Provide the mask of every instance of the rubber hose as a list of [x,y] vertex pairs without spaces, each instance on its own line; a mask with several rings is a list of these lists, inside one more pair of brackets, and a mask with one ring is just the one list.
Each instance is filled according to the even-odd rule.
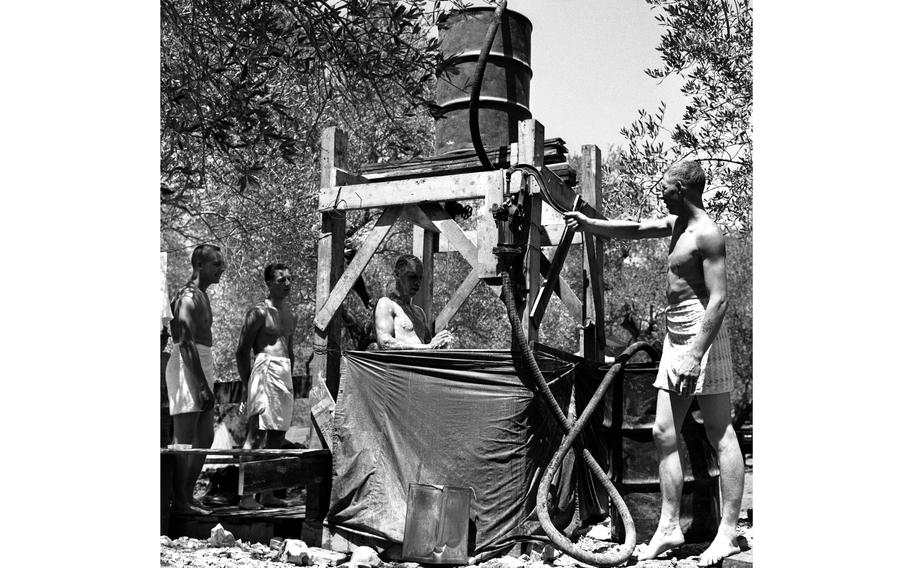
[[631,557],[636,541],[636,534],[633,520],[627,506],[618,491],[587,448],[579,447],[585,462],[608,493],[619,513],[625,530],[625,540],[618,550],[599,554],[583,550],[556,529],[551,520],[547,506],[549,486],[560,464],[603,398],[609,386],[632,356],[639,351],[646,350],[653,353],[651,346],[644,342],[637,342],[628,347],[616,360],[600,384],[579,418],[572,424],[562,412],[537,364],[526,338],[521,330],[521,321],[516,309],[512,278],[505,270],[501,275],[503,280],[502,289],[513,336],[518,344],[522,362],[528,367],[536,384],[553,416],[566,434],[557,452],[552,458],[540,483],[537,496],[537,514],[542,527],[554,546],[577,560],[594,565],[613,566],[623,563]]
[[469,114],[469,125],[472,142],[476,153],[483,167],[488,170],[495,170],[487,155],[481,139],[479,128],[479,97],[485,70],[486,61],[492,46],[495,35],[500,23],[502,15],[508,2],[505,0],[497,6],[492,17],[485,36],[483,46],[478,58],[475,68],[470,99]]

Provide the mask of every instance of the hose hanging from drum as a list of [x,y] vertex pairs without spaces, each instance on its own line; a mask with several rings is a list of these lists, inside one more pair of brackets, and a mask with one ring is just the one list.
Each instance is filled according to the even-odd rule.
[[483,167],[488,170],[496,169],[489,160],[481,139],[479,127],[479,98],[487,59],[504,11],[508,2],[504,0],[495,9],[485,36],[483,45],[476,63],[470,98],[469,115],[469,126],[473,145],[476,153]]
[[549,463],[544,475],[540,481],[536,504],[537,515],[543,529],[555,547],[579,561],[594,565],[615,566],[629,559],[636,543],[636,534],[633,520],[627,506],[618,491],[588,449],[580,447],[583,459],[598,481],[604,486],[620,515],[625,531],[625,540],[619,549],[605,553],[594,553],[580,548],[554,527],[547,506],[549,487],[559,466],[605,395],[607,389],[631,357],[639,351],[646,350],[653,357],[657,356],[654,349],[645,342],[637,342],[626,348],[606,374],[586,407],[574,424],[567,419],[548,386],[545,378],[541,372],[522,329],[521,319],[517,311],[512,279],[508,271],[501,272],[503,297],[515,342],[518,346],[521,361],[530,371],[534,381],[552,414],[566,435],[558,450]]

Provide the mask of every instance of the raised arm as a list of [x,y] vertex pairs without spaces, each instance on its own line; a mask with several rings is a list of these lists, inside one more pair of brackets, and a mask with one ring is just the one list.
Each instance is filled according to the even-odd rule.
[[235,355],[238,372],[246,390],[251,374],[252,367],[251,360],[251,352],[254,346],[255,339],[258,335],[264,323],[265,319],[264,314],[261,309],[255,307],[250,309],[247,313],[241,330]]
[[177,347],[180,351],[180,355],[184,364],[187,383],[194,392],[194,397],[199,403],[203,410],[208,410],[214,407],[214,396],[207,382],[195,342],[197,331],[196,313],[200,307],[194,292],[184,292],[177,300],[175,308],[175,332],[180,335]]
[[675,216],[669,216],[664,218],[639,222],[620,220],[610,220],[592,219],[579,212],[568,212],[563,215],[567,225],[571,228],[588,232],[603,238],[638,239],[667,237],[671,235]]

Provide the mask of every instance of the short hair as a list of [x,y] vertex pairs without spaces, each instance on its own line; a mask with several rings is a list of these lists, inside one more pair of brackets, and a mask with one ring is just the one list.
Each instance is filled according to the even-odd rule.
[[423,270],[422,262],[419,258],[411,254],[403,254],[396,259],[394,266],[394,273],[397,278],[400,275],[401,271],[410,266],[417,272],[422,274]]
[[278,263],[271,263],[266,266],[264,270],[264,278],[266,283],[271,282],[274,278],[276,271],[281,270],[290,270],[284,263],[276,262]]
[[669,175],[681,182],[686,189],[686,193],[695,192],[700,196],[703,192],[705,184],[705,174],[698,160],[686,160],[672,165],[667,169],[665,175]]
[[191,256],[191,265],[194,270],[197,270],[205,260],[212,257],[215,252],[220,252],[222,250],[217,246],[209,244],[202,244],[195,247],[195,248]]

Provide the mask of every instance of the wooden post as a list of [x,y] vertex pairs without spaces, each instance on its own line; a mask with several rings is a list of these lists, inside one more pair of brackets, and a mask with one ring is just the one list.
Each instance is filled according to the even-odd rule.
[[[586,233],[583,240],[585,248],[583,274],[585,289],[583,296],[583,327],[581,341],[582,354],[586,359],[599,363],[603,362],[605,344],[604,339],[603,264],[604,253],[602,239]],[[597,211],[601,213],[603,204],[601,184],[602,177],[601,168],[601,151],[596,145],[582,145],[582,169],[579,173],[582,198]]]
[[[320,311],[326,303],[333,287],[344,270],[344,247],[346,214],[342,211],[329,211],[321,214],[321,232],[318,243],[316,287],[316,314]],[[323,381],[333,398],[337,398],[340,376],[341,324],[338,317],[333,317],[324,332],[315,328],[314,347],[314,355],[311,368],[311,375],[318,381]],[[323,130],[321,156],[321,187],[325,188],[344,184],[343,175],[339,175],[337,168],[347,169],[347,135],[337,127],[330,127]]]
[[[530,316],[534,301],[538,294],[540,286],[540,259],[541,255],[540,240],[542,205],[541,197],[538,189],[532,185],[534,193],[530,196],[530,223],[528,243],[528,248],[525,258],[525,281],[528,294],[522,316],[523,327],[527,334],[529,343],[536,342],[538,337],[538,327]],[[534,119],[519,121],[518,158],[519,163],[530,164],[537,168],[544,167],[544,126]]]
[[411,302],[422,308],[426,315],[428,328],[431,336],[435,334],[435,317],[433,309],[433,286],[434,264],[434,253],[438,250],[439,240],[439,233],[428,231],[415,225],[413,231],[413,254],[421,259],[423,267],[422,282],[420,289]]

